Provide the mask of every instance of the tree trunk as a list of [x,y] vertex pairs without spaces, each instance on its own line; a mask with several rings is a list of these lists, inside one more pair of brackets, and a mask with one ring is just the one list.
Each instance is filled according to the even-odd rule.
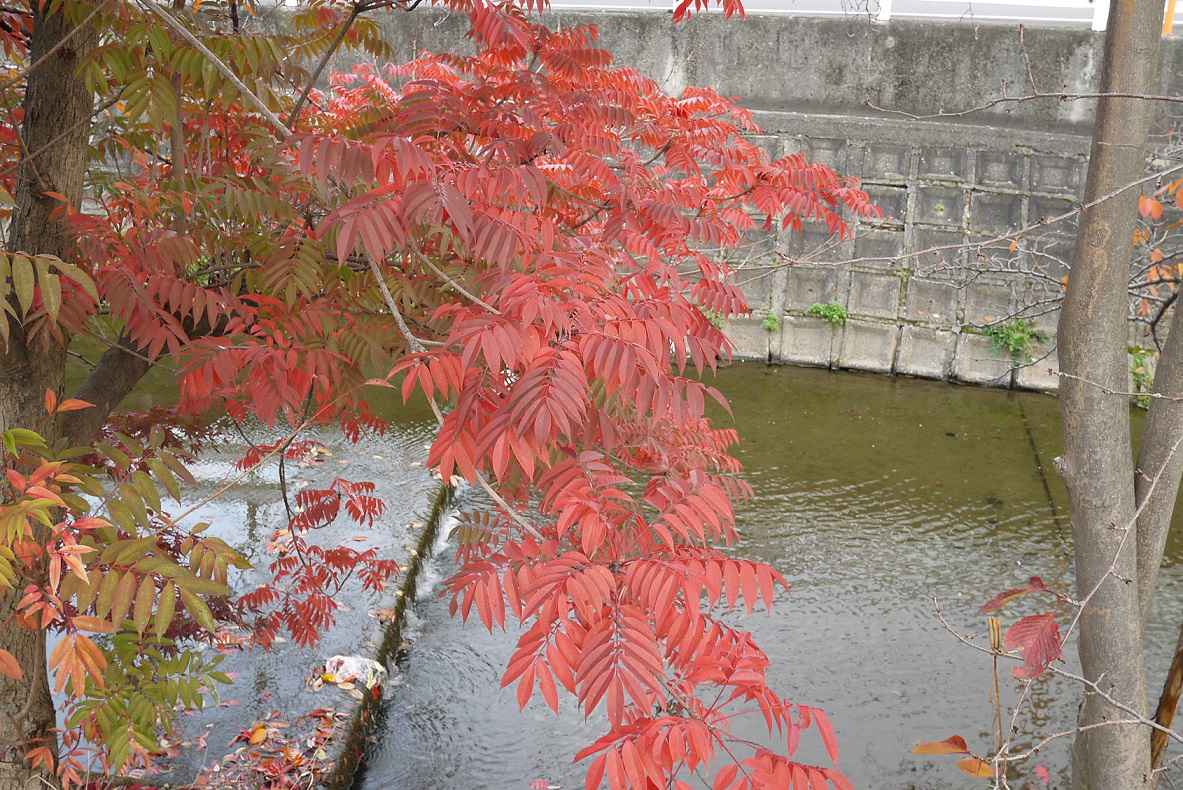
[[[76,72],[80,56],[94,44],[93,30],[75,30],[77,20],[67,18],[62,10],[47,10],[45,14],[35,11],[29,62],[46,59],[28,75],[22,130],[24,152],[39,152],[36,159],[21,163],[8,241],[10,250],[71,257],[73,246],[69,230],[53,213],[59,202],[43,193],[59,192],[76,208],[80,203],[85,171],[93,98]],[[45,631],[23,629],[11,616],[19,595],[0,595],[0,647],[14,654],[25,676],[19,683],[0,678],[0,790],[13,790],[44,786],[47,778],[27,769],[24,754],[30,746],[44,745],[56,752],[56,718],[46,672]],[[42,406],[45,389],[61,392],[66,357],[64,347],[32,347],[19,327],[14,327],[10,344],[0,357],[0,425],[31,428],[54,440],[54,426]],[[58,9],[57,4],[43,4],[49,9]]]
[[[1137,581],[1143,627],[1149,621],[1153,596],[1183,472],[1183,445],[1176,449],[1176,444],[1183,436],[1183,402],[1154,398],[1151,402],[1135,471],[1135,487],[1136,505],[1142,509],[1137,521]],[[1183,397],[1183,306],[1176,306],[1168,337],[1158,361],[1152,391],[1171,397]]]
[[[1127,285],[1130,242],[1136,215],[1137,189],[1127,189],[1083,211],[1069,284],[1057,335],[1062,375],[1060,393],[1065,445],[1061,466],[1070,498],[1078,598],[1089,598],[1079,622],[1079,652],[1084,676],[1113,698],[1144,714],[1146,701],[1138,587],[1122,580],[1137,578],[1137,548],[1128,397],[1117,394],[1127,390]],[[1102,98],[1098,103],[1085,198],[1088,205],[1142,177],[1145,165],[1143,149],[1152,118],[1152,103],[1142,99]],[[1111,6],[1100,92],[1149,93],[1155,79],[1162,13],[1161,0],[1116,0]],[[1149,733],[1139,725],[1098,726],[1078,734],[1073,754],[1074,787],[1107,790],[1145,787],[1149,780]],[[1082,727],[1128,716],[1097,694],[1086,692],[1079,719]]]

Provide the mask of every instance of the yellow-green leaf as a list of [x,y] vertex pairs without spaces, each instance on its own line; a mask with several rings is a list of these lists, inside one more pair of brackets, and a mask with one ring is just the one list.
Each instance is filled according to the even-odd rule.
[[169,493],[176,501],[180,502],[181,496],[181,490],[178,482],[176,478],[163,462],[155,458],[148,461],[148,465],[156,479],[163,485]]
[[137,631],[142,635],[152,614],[152,606],[155,595],[155,582],[152,576],[146,576],[141,582],[137,592],[134,606],[133,619]]
[[62,302],[62,292],[60,280],[57,275],[51,274],[47,271],[39,281],[41,292],[42,302],[52,322],[57,322]]
[[131,483],[135,490],[154,511],[159,512],[161,507],[161,503],[159,493],[155,485],[147,474],[137,469],[132,476]]
[[21,310],[21,318],[27,315],[33,300],[35,284],[34,272],[32,263],[28,256],[21,253],[15,253],[12,257],[12,276],[14,288]]
[[[119,574],[112,572],[108,572],[104,577],[99,587],[99,591],[96,603],[96,614],[100,617],[105,617],[111,610],[113,603],[115,592],[120,579]],[[115,626],[119,625],[118,620]]]
[[131,607],[135,589],[136,575],[129,571],[120,579],[115,591],[112,603],[112,615],[111,619],[117,629],[121,627]]
[[97,574],[90,573],[88,582],[82,583],[79,590],[77,600],[77,607],[78,611],[83,612],[88,610],[94,600],[99,584]]
[[167,630],[174,616],[177,591],[176,584],[170,581],[164,588],[161,594],[155,618],[155,634],[158,638],[163,636]]
[[180,596],[185,608],[197,623],[207,630],[212,631],[216,630],[214,619],[207,605],[196,595],[183,588],[180,589]]

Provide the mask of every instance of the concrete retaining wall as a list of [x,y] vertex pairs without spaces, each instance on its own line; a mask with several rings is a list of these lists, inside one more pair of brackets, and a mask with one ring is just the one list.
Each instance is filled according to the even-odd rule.
[[[691,84],[710,85],[753,109],[769,153],[802,152],[858,178],[884,211],[883,220],[859,223],[851,240],[830,239],[823,228],[808,228],[801,235],[755,238],[734,256],[753,316],[728,322],[738,357],[886,372],[1001,386],[1054,390],[1056,303],[1073,249],[1074,221],[1039,226],[1016,245],[989,242],[1000,234],[1037,224],[1077,206],[1085,178],[1094,100],[996,102],[999,96],[1029,94],[1032,79],[1042,92],[1086,93],[1095,90],[1104,38],[1082,29],[904,21],[876,25],[865,16],[817,18],[753,14],[743,21],[705,15],[675,26],[666,12],[562,11],[548,15],[553,26],[595,23],[608,50],[675,92]],[[400,60],[424,49],[467,50],[465,18],[438,12],[390,15],[383,23]],[[1032,321],[1046,339],[1016,359],[995,349],[983,331],[1015,317]],[[1183,96],[1183,40],[1167,41],[1159,91]],[[1160,161],[1179,159],[1175,122],[1164,109],[1154,135],[1154,156]],[[849,314],[845,324],[832,325],[806,314],[812,304],[839,302]],[[1131,344],[1150,346],[1144,326],[1131,322]],[[780,320],[773,332],[764,328],[769,314]],[[950,110],[958,115],[916,118]]]
[[[821,227],[775,238],[776,259],[754,247],[737,252],[736,265],[753,310],[753,318],[733,320],[729,328],[739,357],[960,380],[969,383],[1048,389],[1056,387],[1054,353],[1047,357],[1058,317],[1055,302],[1073,245],[1074,223],[1062,222],[1026,235],[1018,245],[993,240],[1000,235],[1070,211],[1081,195],[1087,164],[1087,138],[1064,132],[879,118],[819,116],[793,112],[759,111],[757,116],[770,147],[782,153],[799,151],[857,177],[885,214],[881,219],[858,223],[850,240],[831,239]],[[1016,318],[1030,320],[1049,341],[1017,359],[998,351],[983,333],[998,323]],[[812,304],[840,304],[849,316],[844,324],[832,325],[807,314]],[[782,317],[779,331],[767,332],[764,319],[768,314]]]

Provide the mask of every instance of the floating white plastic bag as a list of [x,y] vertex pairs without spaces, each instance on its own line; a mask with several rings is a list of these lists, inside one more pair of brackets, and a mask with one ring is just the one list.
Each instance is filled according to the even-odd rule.
[[357,690],[358,686],[371,690],[384,684],[388,673],[384,666],[373,660],[359,656],[346,656],[336,655],[326,661],[322,672],[313,685],[317,688],[323,683],[333,684],[359,698],[363,696]]

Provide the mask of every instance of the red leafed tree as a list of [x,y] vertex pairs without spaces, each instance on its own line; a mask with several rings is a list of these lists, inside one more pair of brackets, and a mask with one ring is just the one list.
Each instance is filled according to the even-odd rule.
[[[765,684],[767,657],[747,633],[718,618],[718,606],[770,604],[787,581],[765,564],[738,559],[725,549],[736,537],[734,505],[750,493],[729,450],[739,437],[710,423],[707,404],[727,401],[702,379],[728,358],[729,342],[711,318],[748,312],[724,254],[751,232],[818,222],[841,234],[849,217],[873,210],[856,185],[796,154],[773,161],[744,135],[756,131],[748,112],[705,87],[668,97],[652,79],[613,64],[590,26],[554,31],[529,18],[530,6],[449,0],[451,10],[469,15],[475,55],[427,53],[404,65],[368,66],[332,76],[330,89],[294,93],[290,85],[313,84],[319,68],[294,75],[285,48],[324,60],[339,43],[384,52],[368,13],[389,3],[320,4],[297,14],[288,37],[250,36],[235,17],[213,31],[181,2],[167,10],[148,2],[29,10],[27,23],[82,62],[69,78],[123,101],[97,151],[129,163],[115,175],[85,163],[101,212],[79,215],[77,190],[49,197],[23,180],[10,185],[17,200],[55,201],[48,221],[67,241],[45,251],[77,263],[97,286],[50,294],[39,281],[32,301],[10,311],[9,352],[55,347],[99,319],[116,325],[120,338],[78,395],[96,406],[39,429],[91,443],[121,395],[165,355],[179,367],[180,405],[172,417],[215,410],[297,425],[336,419],[352,437],[381,424],[364,403],[367,387],[395,387],[428,397],[441,423],[428,460],[447,484],[464,480],[484,490],[489,510],[465,516],[459,571],[448,583],[455,611],[493,628],[514,617],[526,626],[503,676],[523,706],[536,693],[557,711],[561,686],[587,714],[604,707],[611,730],[577,756],[587,760],[587,787],[685,788],[685,773],[716,768],[715,788],[848,786],[838,769],[794,760],[801,732],[814,726],[835,765],[838,747],[824,711],[785,699]],[[273,565],[277,581],[239,600],[236,610],[265,643],[283,626],[307,643],[333,621],[332,588],[353,571],[377,588],[395,569],[376,555],[310,546],[300,535],[345,510],[363,524],[382,514],[367,484],[338,481],[327,491],[303,492],[288,554]],[[761,717],[784,749],[768,749],[729,737],[729,722],[744,710]],[[244,466],[308,450],[290,439],[253,451]],[[120,36],[73,34],[88,25]],[[695,0],[681,4],[677,17],[705,5]]]

